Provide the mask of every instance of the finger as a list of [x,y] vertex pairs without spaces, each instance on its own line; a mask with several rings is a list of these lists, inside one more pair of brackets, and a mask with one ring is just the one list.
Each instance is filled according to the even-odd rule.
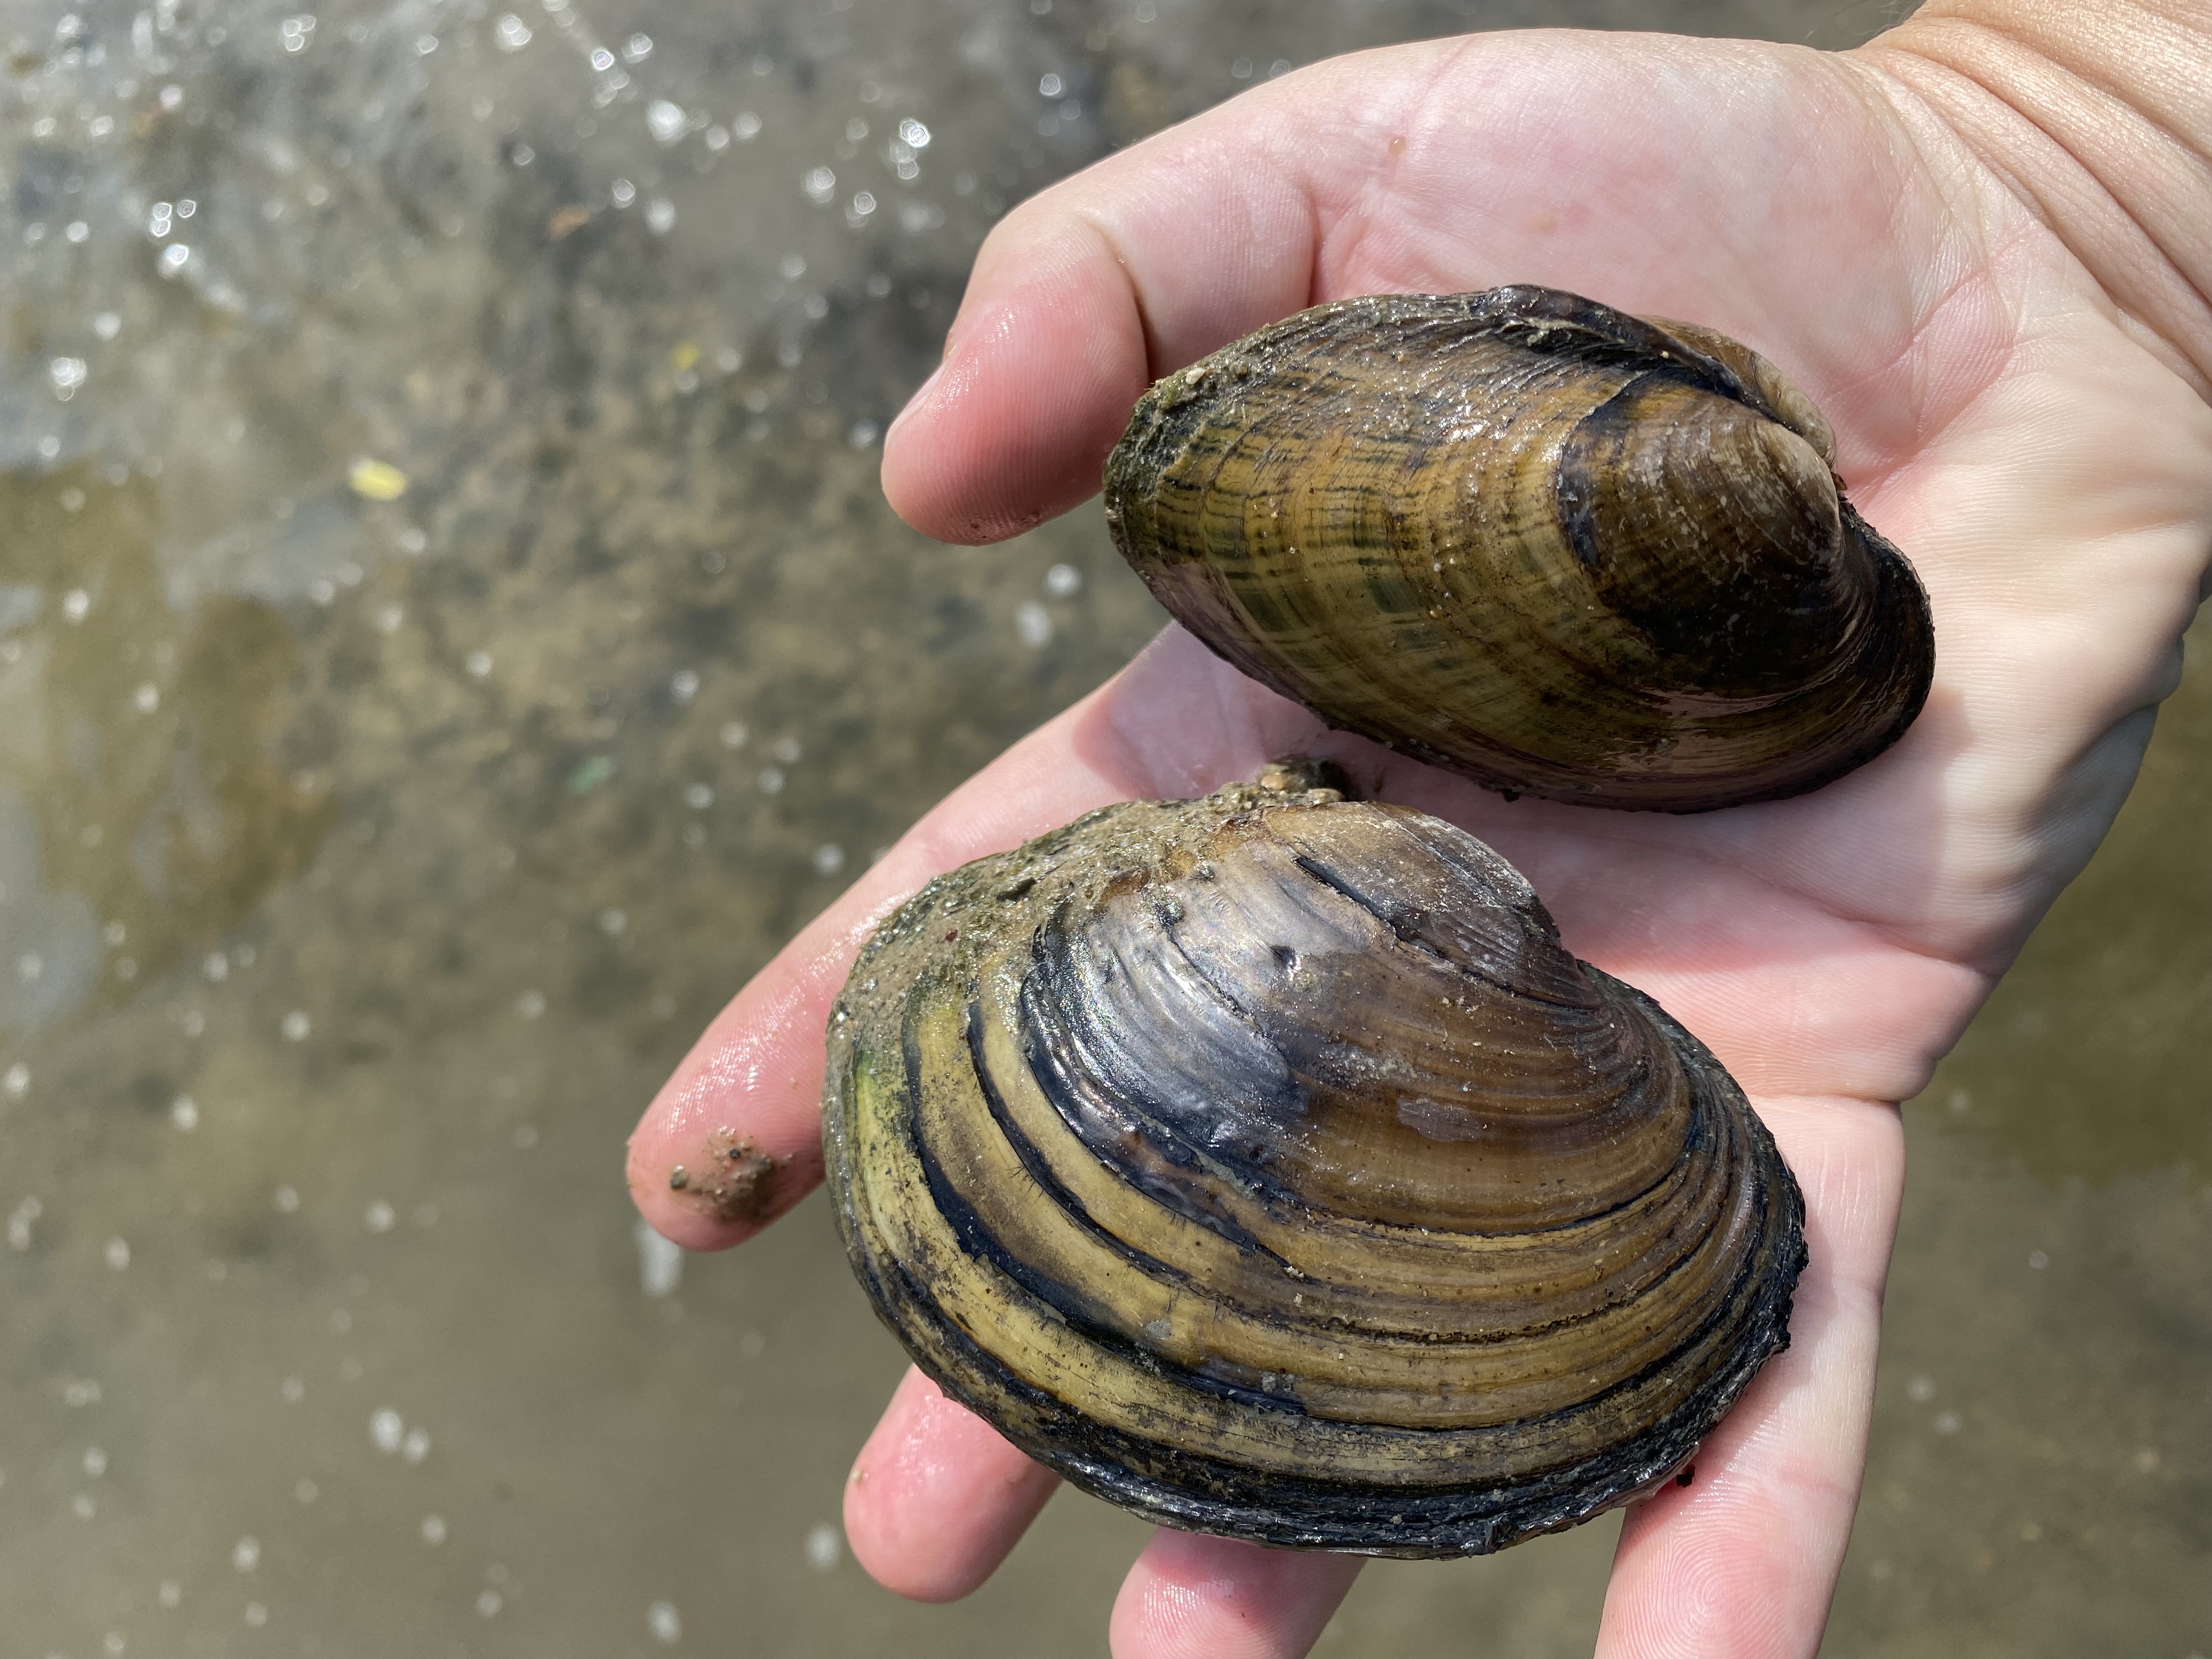
[[1022,741],[931,811],[847,892],[777,956],[715,1019],[648,1107],[629,1140],[629,1184],[634,1200],[652,1225],[687,1249],[710,1249],[737,1244],[803,1196],[821,1176],[818,1110],[829,1011],[861,944],[884,915],[934,876],[988,854],[1007,849],[1106,803],[1136,797],[1200,794],[1231,776],[1243,776],[1317,726],[1312,717],[1230,675],[1188,635],[1170,628],[1109,684]]
[[1364,1562],[1358,1556],[1272,1550],[1237,1540],[1162,1529],[1156,1532],[1126,1578],[1112,1613],[1109,1630],[1112,1659],[1296,1659],[1308,1652],[1346,1594]]
[[935,808],[753,979],[712,1023],[649,1105],[629,1141],[628,1180],[633,1200],[655,1229],[690,1249],[715,1249],[740,1243],[802,1197],[821,1178],[819,1103],[828,1012],[861,945],[884,915],[935,875],[989,853],[1006,849],[1128,791],[1072,753],[1068,732],[1101,692],[1032,734]]
[[[886,433],[882,483],[891,505],[914,526],[942,540],[972,543],[1000,539],[1073,507],[1099,489],[1101,464],[1150,380],[1228,339],[1310,303],[1315,221],[1304,180],[1274,169],[1254,151],[1250,129],[1200,120],[1173,131],[1034,198],[1002,221],[981,251],[939,367]],[[1247,118],[1263,119],[1285,93],[1275,86],[1237,101]]]
[[1058,1476],[1025,1455],[974,1414],[948,1398],[920,1370],[909,1369],[852,1470],[845,1492],[844,1522],[848,1540],[862,1567],[883,1586],[911,1599],[933,1602],[955,1600],[975,1589],[1002,1561],[1057,1488]]
[[1619,1546],[1598,1644],[1599,1659],[1783,1659],[1816,1653],[1846,1544],[1863,1469],[1882,1291],[1903,1181],[1902,1133],[1895,1109],[1857,1101],[1760,1101],[1759,1107],[1807,1196],[1808,1262],[1792,1306],[1790,1348],[1769,1363],[1697,1455],[1688,1486],[1672,1486],[1631,1510]]

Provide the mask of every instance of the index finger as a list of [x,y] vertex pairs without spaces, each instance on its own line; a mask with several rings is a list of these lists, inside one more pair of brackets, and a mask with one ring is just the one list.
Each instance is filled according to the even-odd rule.
[[[1114,680],[1023,740],[938,805],[750,982],[713,1022],[648,1107],[629,1140],[627,1181],[640,1212],[661,1233],[690,1249],[715,1249],[739,1243],[801,1198],[821,1177],[819,1105],[829,1011],[861,945],[883,917],[933,877],[990,853],[1006,850],[1097,807],[1136,796],[1201,794],[1228,775],[1248,775],[1267,758],[1312,735],[1318,723],[1294,705],[1216,674],[1214,659],[1171,627]],[[1120,722],[1131,708],[1156,714],[1165,706],[1176,710],[1175,741],[1136,743],[1123,735]]]

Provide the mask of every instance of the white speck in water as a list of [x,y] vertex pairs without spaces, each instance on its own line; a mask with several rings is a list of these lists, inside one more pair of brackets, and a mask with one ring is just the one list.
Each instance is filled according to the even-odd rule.
[[931,134],[928,128],[918,119],[908,117],[898,124],[899,140],[914,150],[927,149],[931,141]]
[[666,1644],[674,1644],[681,1640],[682,1628],[680,1615],[673,1604],[665,1601],[658,1601],[650,1605],[647,1612],[647,1624],[649,1633],[657,1640]]
[[516,143],[509,152],[513,162],[518,167],[528,167],[535,161],[535,150],[526,143]]
[[17,1251],[27,1251],[32,1247],[33,1225],[44,1213],[42,1203],[35,1195],[24,1197],[9,1216],[6,1228],[9,1243]]
[[731,134],[727,128],[720,124],[708,125],[703,135],[705,144],[709,151],[718,153],[726,149],[731,141]]
[[418,55],[428,57],[438,49],[440,42],[435,35],[427,33],[417,37],[414,46]]
[[611,937],[618,937],[626,931],[629,921],[625,912],[618,907],[610,907],[600,912],[598,921],[601,931]]
[[173,229],[174,210],[173,204],[165,200],[154,203],[148,214],[147,230],[149,234],[156,239],[166,239]]
[[749,142],[761,132],[763,125],[762,118],[754,112],[745,111],[739,113],[731,124],[732,135],[738,143]]
[[60,440],[56,434],[47,434],[39,439],[37,446],[38,453],[42,459],[52,460],[58,456],[60,450]]
[[108,1466],[107,1457],[102,1449],[94,1446],[87,1449],[83,1455],[82,1466],[85,1474],[90,1479],[99,1479],[104,1475]]
[[303,1011],[295,1009],[284,1016],[281,1024],[282,1035],[289,1041],[296,1042],[306,1040],[312,1029],[309,1016]]
[[802,188],[810,199],[821,205],[827,205],[835,197],[836,186],[836,174],[828,167],[817,167],[807,171],[802,177]]
[[800,741],[794,737],[786,736],[777,738],[771,747],[775,758],[787,765],[794,764],[801,758],[804,751]]
[[235,1570],[241,1573],[248,1573],[256,1570],[261,1559],[261,1546],[258,1539],[250,1534],[240,1538],[234,1546],[232,1553],[232,1563]]
[[2027,1265],[2033,1269],[2039,1270],[2048,1267],[2050,1258],[2045,1251],[2039,1249],[2029,1252]]
[[70,244],[82,244],[89,239],[90,228],[88,222],[78,220],[70,222],[64,228],[64,236]]
[[683,793],[684,803],[693,811],[704,811],[711,807],[714,799],[713,787],[702,782],[694,782],[685,787]]
[[1050,616],[1042,605],[1034,601],[1024,601],[1018,609],[1016,616],[1017,631],[1023,644],[1032,649],[1041,648],[1048,644],[1053,637],[1054,629]]
[[380,1452],[388,1455],[397,1454],[402,1445],[405,1432],[404,1419],[397,1411],[385,1407],[374,1412],[370,1419],[369,1430],[373,1443]]
[[1949,1409],[1937,1413],[1930,1425],[1938,1435],[1950,1435],[1957,1433],[1962,1426],[1962,1418],[1960,1413]]
[[159,688],[151,682],[144,682],[137,687],[133,695],[133,706],[142,714],[152,714],[159,709],[161,700]]
[[876,421],[864,419],[853,424],[847,435],[848,446],[856,451],[863,451],[873,447],[880,434],[880,429]]
[[626,208],[633,204],[636,196],[636,188],[631,181],[624,178],[617,178],[612,183],[610,191],[611,198],[614,205],[618,209]]
[[846,854],[842,846],[835,843],[823,843],[817,848],[812,856],[811,862],[817,874],[827,877],[835,875],[842,870],[846,862]]
[[504,1599],[496,1589],[487,1589],[480,1593],[475,1603],[476,1610],[480,1616],[486,1619],[495,1617],[504,1607]]
[[400,1447],[400,1454],[404,1461],[410,1465],[419,1466],[425,1461],[432,1447],[432,1438],[428,1431],[418,1426],[408,1430]]
[[678,704],[687,703],[696,696],[701,686],[701,677],[696,670],[684,669],[678,672],[672,678],[671,684],[671,694]]
[[2162,1460],[2160,1454],[2155,1449],[2146,1447],[2138,1449],[2134,1455],[2132,1461],[2133,1466],[2138,1473],[2148,1474],[2154,1473],[2160,1468]]
[[119,1272],[128,1267],[131,1259],[131,1251],[128,1241],[119,1236],[109,1237],[103,1248],[103,1258],[107,1267],[112,1270]]
[[849,204],[849,211],[854,219],[864,219],[873,213],[877,205],[876,198],[871,191],[860,191],[854,194]]
[[517,1000],[516,1011],[519,1017],[526,1020],[533,1020],[542,1017],[546,1008],[546,999],[541,992],[533,989],[524,992]]
[[689,124],[686,112],[674,102],[664,99],[653,100],[648,106],[646,113],[647,127],[654,140],[665,145],[673,145],[685,136]]
[[1046,73],[1040,80],[1038,87],[1039,94],[1043,97],[1055,99],[1063,94],[1064,82],[1061,76],[1056,73]]
[[250,1627],[258,1629],[266,1625],[270,1614],[265,1605],[257,1601],[249,1601],[244,1610],[244,1621]]
[[312,600],[319,605],[327,606],[334,601],[337,591],[334,584],[326,579],[319,579],[310,584],[309,595]]
[[1925,1403],[1933,1399],[1936,1392],[1936,1382],[1931,1378],[1923,1375],[1912,1377],[1906,1385],[1907,1398],[1914,1403]]
[[528,45],[532,38],[532,32],[520,16],[513,13],[505,13],[499,17],[495,27],[495,40],[500,49],[510,52],[517,51]]
[[103,341],[111,341],[117,337],[122,325],[122,320],[118,313],[112,312],[103,312],[95,315],[93,320],[93,326],[95,335]]
[[191,252],[189,246],[180,243],[173,243],[163,250],[157,262],[159,271],[164,277],[173,277],[181,272],[191,258]]
[[73,623],[82,622],[91,608],[91,598],[88,592],[82,588],[68,590],[64,595],[62,607],[65,619]]
[[27,1064],[16,1062],[0,1073],[0,1091],[4,1091],[10,1098],[21,1098],[27,1093],[32,1076]]
[[750,735],[748,727],[742,722],[732,720],[726,723],[720,728],[719,739],[724,747],[732,750],[740,750],[745,745]]
[[639,1255],[641,1288],[647,1297],[660,1298],[674,1293],[680,1282],[685,1255],[681,1247],[662,1236],[641,1218],[634,1223],[634,1235]]
[[481,679],[489,677],[493,669],[493,659],[489,653],[483,650],[477,650],[469,653],[465,660],[465,668],[471,676]]
[[381,1234],[391,1231],[396,1221],[396,1212],[393,1206],[386,1200],[378,1200],[368,1205],[364,1216],[364,1224],[371,1232]]
[[350,1331],[352,1322],[351,1313],[343,1308],[333,1309],[328,1317],[328,1328],[335,1334],[343,1334]]
[[303,1478],[295,1484],[295,1495],[296,1501],[303,1504],[311,1504],[318,1501],[319,1495],[319,1486],[312,1479]]
[[404,610],[398,604],[387,604],[378,610],[375,615],[375,623],[380,631],[389,634],[397,632],[404,618]]
[[126,1640],[120,1632],[109,1632],[103,1638],[103,1650],[110,1656],[120,1656],[126,1650]]
[[163,1580],[157,1589],[157,1600],[160,1605],[166,1608],[173,1608],[180,1605],[183,1593],[181,1584],[176,1580]]
[[[63,1397],[65,1405],[72,1408],[77,1408],[100,1404],[103,1395],[102,1385],[95,1378],[73,1378],[64,1381]],[[27,1203],[34,1204],[35,1200],[26,1200]],[[13,1231],[11,1223],[11,1243]]]
[[1047,593],[1051,598],[1065,599],[1073,597],[1079,592],[1083,585],[1082,573],[1074,566],[1065,563],[1056,563],[1048,570],[1044,584]]
[[649,36],[641,32],[630,36],[623,46],[623,56],[625,61],[634,66],[649,56],[653,51],[654,44]]
[[298,1212],[301,1203],[301,1197],[295,1188],[286,1183],[276,1188],[273,1197],[274,1206],[279,1212],[289,1214]]
[[817,1571],[827,1571],[836,1568],[841,1557],[842,1545],[838,1530],[830,1522],[817,1522],[807,1533],[805,1542],[805,1559],[810,1565]]
[[197,1128],[200,1120],[199,1109],[195,1101],[190,1096],[179,1096],[173,1101],[168,1114],[174,1127],[180,1131],[190,1132]]
[[1956,1089],[1950,1091],[1948,1100],[1948,1109],[1954,1113],[1962,1114],[1969,1110],[1972,1105],[1972,1095],[1967,1090]]
[[82,359],[59,356],[51,360],[49,365],[49,379],[57,393],[66,396],[84,384],[88,374],[88,367]]
[[420,1535],[424,1544],[434,1547],[443,1545],[447,1536],[447,1526],[443,1517],[434,1513],[424,1516],[419,1526]]
[[226,955],[219,951],[209,954],[203,961],[202,970],[205,977],[212,982],[222,982],[228,976],[230,963]]
[[89,1521],[95,1516],[96,1509],[89,1495],[79,1493],[72,1500],[71,1508],[74,1515],[81,1520]]
[[288,1376],[280,1383],[280,1395],[287,1404],[299,1404],[304,1398],[306,1390],[303,1380],[295,1376]]
[[763,769],[758,775],[758,786],[763,793],[772,795],[780,793],[785,786],[786,775],[780,768],[771,766]]

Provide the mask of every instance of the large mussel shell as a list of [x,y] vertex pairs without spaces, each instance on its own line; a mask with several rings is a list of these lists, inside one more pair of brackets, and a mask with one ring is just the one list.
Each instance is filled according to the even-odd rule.
[[1316,307],[1262,330],[1158,382],[1141,400],[1105,471],[1106,513],[1118,546],[1169,611],[1220,656],[1327,720],[1502,790],[1596,805],[1691,811],[1800,793],[1852,769],[1897,740],[1923,704],[1933,672],[1928,602],[1908,562],[1857,515],[1832,475],[1832,439],[1819,412],[1773,366],[1732,339],[1693,325],[1638,319],[1570,294],[1524,285],[1462,296],[1370,296]]
[[833,1017],[824,1127],[836,1207],[854,1266],[878,1309],[926,1371],[1028,1452],[1092,1491],[1165,1523],[1281,1545],[1414,1556],[1483,1553],[1580,1521],[1648,1490],[1679,1468],[1765,1358],[1784,1345],[1791,1291],[1804,1259],[1800,1194],[1765,1130],[1713,1056],[1645,995],[1574,958],[1520,874],[1465,831],[1407,809],[1237,785],[1197,802],[1124,804],[936,881],[888,921],[862,955]]

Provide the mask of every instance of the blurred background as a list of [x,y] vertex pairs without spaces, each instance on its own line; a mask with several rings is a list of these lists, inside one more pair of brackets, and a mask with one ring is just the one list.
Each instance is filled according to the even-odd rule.
[[[819,1198],[735,1255],[688,1258],[638,1231],[620,1182],[623,1134],[692,1035],[756,967],[945,788],[1124,662],[1161,620],[1087,511],[991,550],[939,548],[902,529],[876,489],[880,429],[932,364],[977,243],[1012,203],[1115,148],[1306,61],[1391,40],[1537,22],[1668,28],[1847,46],[1878,30],[1885,8],[1824,1],[738,0],[410,0],[295,13],[261,0],[0,0],[0,1656],[1092,1656],[1139,1526],[1066,1493],[988,1589],[951,1608],[902,1605],[858,1572],[836,1526],[843,1473],[902,1361],[849,1279]],[[1871,1474],[1826,1651],[1835,1656],[2212,1654],[2212,1137],[2203,1036],[2212,1026],[2212,683],[2195,665],[2118,827],[1925,1097],[1905,1108],[1914,1164],[1889,1308]],[[1322,1642],[1328,1655],[1533,1659],[1589,1651],[1615,1522],[1480,1562],[1371,1567]]]

